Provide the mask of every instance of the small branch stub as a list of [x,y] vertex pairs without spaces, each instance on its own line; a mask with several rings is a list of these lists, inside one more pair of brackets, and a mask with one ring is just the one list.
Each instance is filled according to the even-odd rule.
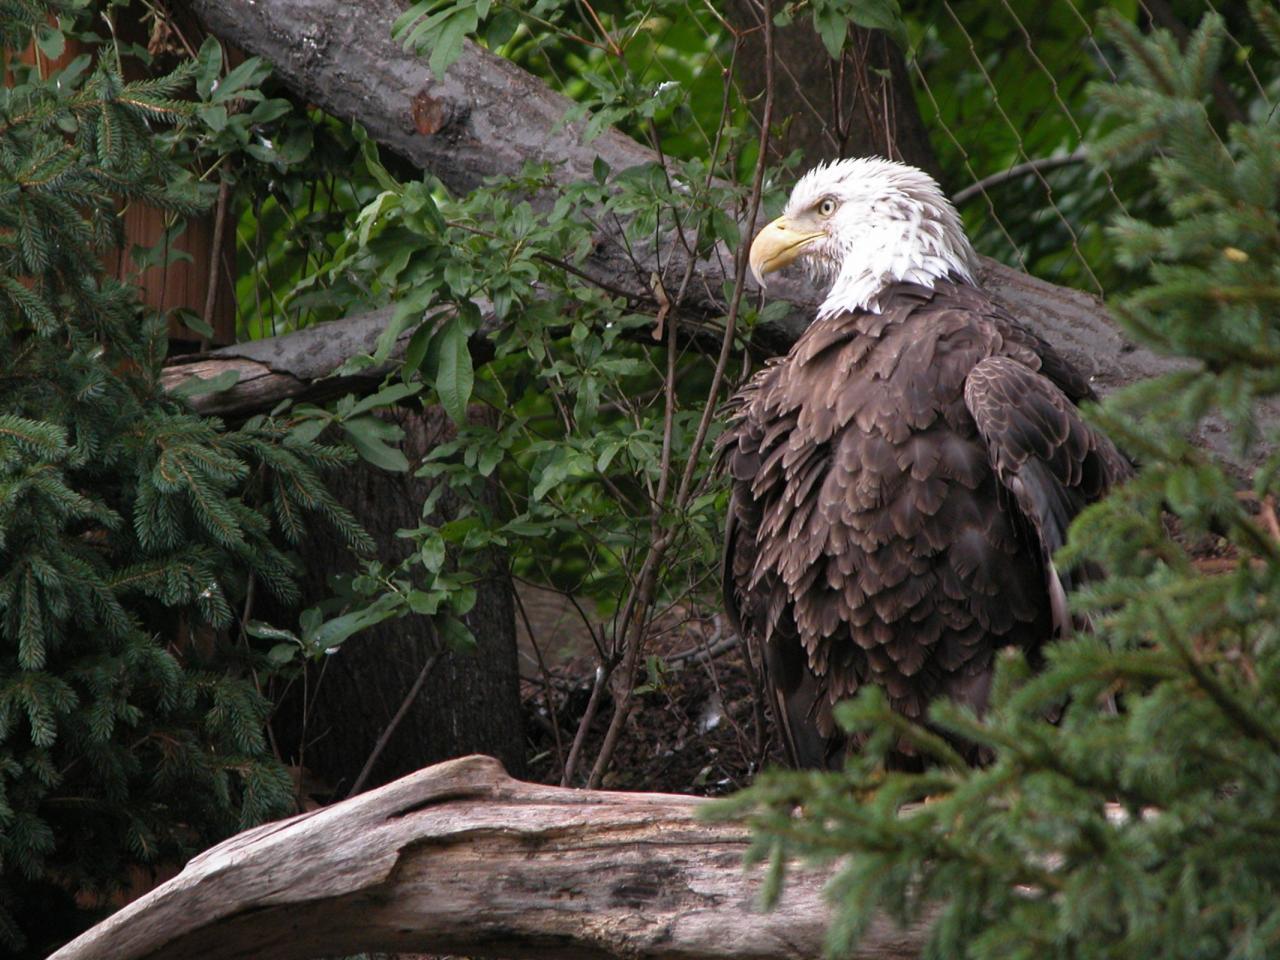
[[451,101],[431,95],[427,90],[423,89],[411,99],[411,114],[416,130],[424,136],[436,135],[459,119],[460,112]]

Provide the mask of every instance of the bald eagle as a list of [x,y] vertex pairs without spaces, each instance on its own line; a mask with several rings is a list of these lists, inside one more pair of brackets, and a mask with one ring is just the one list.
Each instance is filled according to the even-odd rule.
[[[718,443],[719,461],[731,480],[722,577],[728,616],[739,633],[761,647],[774,709],[791,760],[798,766],[834,766],[853,747],[833,723],[832,706],[868,683],[881,686],[895,711],[920,721],[930,700],[946,696],[982,712],[986,705],[997,649],[1015,645],[1033,657],[1046,641],[1072,630],[1066,600],[1071,578],[1052,563],[1074,515],[1130,473],[1129,463],[1105,436],[1085,422],[1076,405],[1095,396],[1085,376],[989,297],[976,281],[976,257],[953,206],[924,171],[881,159],[847,159],[814,168],[797,182],[783,215],[759,231],[749,252],[756,280],[797,260],[831,286],[814,319],[786,356],[770,361],[732,400],[727,428]],[[903,743],[890,759],[906,767],[917,763]]]

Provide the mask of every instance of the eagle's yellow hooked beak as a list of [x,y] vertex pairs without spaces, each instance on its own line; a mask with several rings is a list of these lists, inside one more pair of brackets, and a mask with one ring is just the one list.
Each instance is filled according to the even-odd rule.
[[749,267],[758,284],[764,286],[764,276],[788,265],[798,258],[811,242],[825,236],[824,230],[814,230],[812,225],[790,220],[784,216],[776,219],[763,228],[754,239],[749,252]]

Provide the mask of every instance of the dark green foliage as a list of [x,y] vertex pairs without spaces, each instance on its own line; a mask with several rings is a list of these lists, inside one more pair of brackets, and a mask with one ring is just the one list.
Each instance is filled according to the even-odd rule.
[[[396,308],[373,359],[383,361],[398,337],[412,332],[398,385],[386,388],[382,402],[422,390],[459,425],[456,439],[437,446],[418,467],[418,476],[445,479],[458,497],[482,491],[495,472],[504,486],[504,515],[495,515],[476,498],[451,523],[405,531],[421,547],[397,572],[376,571],[354,585],[395,600],[399,609],[432,614],[445,633],[475,598],[465,560],[497,547],[505,550],[518,574],[548,579],[590,596],[607,609],[623,603],[629,569],[653,537],[648,499],[672,467],[663,461],[663,392],[640,390],[636,384],[659,382],[664,356],[640,343],[633,331],[654,321],[580,279],[577,266],[592,252],[592,217],[612,214],[633,219],[628,229],[637,242],[668,226],[677,202],[697,243],[709,245],[728,219],[717,208],[734,200],[729,188],[704,188],[708,171],[694,161],[679,164],[683,181],[700,187],[680,198],[655,167],[629,170],[608,185],[593,181],[561,190],[553,207],[538,212],[520,196],[545,186],[545,171],[531,169],[514,182],[489,185],[455,201],[430,180],[401,184],[380,166],[369,143],[363,162],[379,176],[383,191],[364,209],[320,278],[334,301],[349,300],[351,311],[390,302]],[[699,465],[699,496],[667,519],[684,546],[662,582],[676,595],[715,564],[717,519],[704,463]],[[683,466],[706,400],[710,364],[700,353],[678,357],[684,409],[673,412],[670,461]],[[391,468],[407,469],[401,454],[383,443],[392,427],[366,414],[376,397],[338,406],[336,419],[366,460]],[[467,345],[482,320],[472,298],[487,299],[501,324],[489,336],[495,359],[476,367]],[[496,423],[467,421],[468,406],[479,403],[495,412]],[[443,564],[446,544],[463,569]]]
[[[1150,162],[1162,215],[1158,222],[1123,218],[1109,232],[1120,258],[1146,275],[1148,285],[1114,305],[1131,335],[1155,348],[1190,361],[1186,370],[1111,397],[1098,415],[1116,439],[1142,462],[1137,478],[1078,520],[1060,563],[1101,562],[1111,576],[1075,596],[1076,609],[1092,618],[1093,632],[1050,648],[1047,667],[1034,677],[1016,656],[1003,661],[990,713],[982,721],[941,703],[931,714],[935,726],[991,747],[998,758],[986,770],[966,770],[939,737],[892,716],[877,690],[842,708],[846,724],[873,731],[870,748],[841,774],[772,775],[731,803],[758,827],[760,855],[845,856],[832,889],[838,908],[831,938],[833,952],[845,951],[878,910],[905,922],[939,908],[928,957],[1216,958],[1276,956],[1280,941],[1280,545],[1256,509],[1276,494],[1280,458],[1272,453],[1253,477],[1252,495],[1237,496],[1238,481],[1186,438],[1209,415],[1224,420],[1243,450],[1259,437],[1253,402],[1280,392],[1276,299],[1280,283],[1280,132],[1274,111],[1260,102],[1249,125],[1214,126],[1210,85],[1224,51],[1222,22],[1210,15],[1183,44],[1160,32],[1146,37],[1116,18],[1106,24],[1126,64],[1121,82],[1092,89],[1116,126],[1096,150],[1110,164]],[[920,776],[884,772],[877,759],[900,734],[912,735],[938,766]],[[1224,557],[1225,572],[1206,574],[1193,560],[1193,548],[1209,543]],[[932,801],[904,816],[902,806],[928,798]],[[1170,514],[1182,531],[1176,540],[1167,531]],[[1058,708],[1064,712],[1057,726],[1043,719]]]
[[250,678],[238,626],[253,584],[287,601],[292,595],[296,563],[271,539],[275,530],[296,541],[304,514],[324,514],[357,542],[363,535],[322,486],[318,473],[341,457],[263,416],[234,432],[165,396],[158,379],[166,348],[164,321],[142,309],[132,287],[103,276],[102,259],[113,248],[120,205],[143,200],[178,217],[206,208],[211,192],[172,159],[208,131],[193,120],[198,104],[175,98],[191,86],[192,66],[153,80],[124,83],[110,43],[48,78],[17,63],[13,48],[25,46],[55,3],[0,3],[0,36],[9,46],[7,82],[0,94],[0,945],[16,947],[33,917],[20,906],[107,892],[126,877],[128,865],[171,861],[218,838],[287,810],[290,780],[266,747],[263,727],[269,708]]

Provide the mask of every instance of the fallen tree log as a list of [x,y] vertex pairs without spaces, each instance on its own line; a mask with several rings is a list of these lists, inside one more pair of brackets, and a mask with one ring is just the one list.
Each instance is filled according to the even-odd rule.
[[[676,795],[571,790],[514,781],[491,758],[475,756],[438,764],[334,806],[244,832],[193,859],[180,875],[124,908],[54,954],[49,960],[226,960],[256,957],[290,960],[373,951],[412,951],[520,958],[812,958],[820,955],[829,912],[822,896],[825,870],[793,868],[777,909],[765,912],[758,907],[763,868],[743,869],[748,833],[737,825],[702,822],[695,814],[707,801]],[[883,919],[872,925],[857,957],[889,960],[918,956],[926,930],[901,930]]]

